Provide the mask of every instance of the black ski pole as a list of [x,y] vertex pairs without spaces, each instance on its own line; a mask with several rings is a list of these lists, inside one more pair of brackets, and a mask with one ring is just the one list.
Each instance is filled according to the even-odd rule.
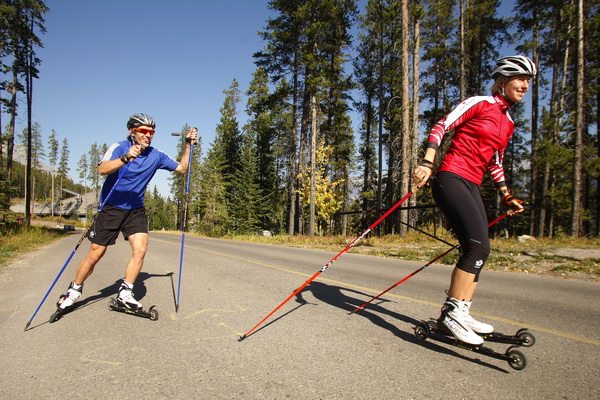
[[26,331],[49,295],[76,252],[86,236],[93,225],[97,216],[102,210],[110,197],[114,191],[117,185],[126,172],[129,167],[131,163],[128,163],[123,170],[119,175],[115,183],[102,203],[93,219],[84,233],[79,240],[64,264],[40,303],[30,319],[27,323],[25,327],[24,331]]
[[[405,277],[387,289],[355,309],[350,314],[354,313],[360,310],[389,291],[401,284],[427,267],[443,257],[451,251],[460,247],[460,243],[455,245],[421,267]],[[504,214],[488,224],[488,228],[492,226],[507,216],[506,212],[505,214]]]
[[326,264],[286,299],[244,335],[239,338],[239,342],[243,340],[247,337],[258,327],[292,298],[300,292],[323,272],[344,253],[352,247],[362,238],[366,235],[405,201],[415,192],[409,192],[399,201],[383,215],[369,227],[369,228],[356,238],[340,252]]
[[185,234],[185,230],[187,219],[187,212],[189,197],[189,191],[191,179],[191,175],[193,155],[193,145],[194,144],[190,143],[189,158],[188,162],[187,181],[184,202],[184,210],[183,217],[181,221],[181,239],[180,260],[178,280],[178,286],[176,303],[175,307],[175,311],[178,312],[180,301],[180,297],[181,283],[183,260],[184,254]]

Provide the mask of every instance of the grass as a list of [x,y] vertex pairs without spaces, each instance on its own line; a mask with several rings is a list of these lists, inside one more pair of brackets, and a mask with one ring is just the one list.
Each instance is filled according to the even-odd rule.
[[43,245],[65,236],[66,233],[60,230],[41,227],[14,224],[10,225],[0,225],[0,267],[5,267],[8,261],[19,255],[33,250]]
[[[600,247],[600,238],[588,239],[575,239],[567,237],[537,239],[521,242],[515,238],[500,238],[491,240],[492,251],[486,262],[485,269],[541,274],[595,281],[600,281],[600,259],[598,255]],[[448,250],[451,246],[417,232],[412,232],[405,236],[390,235],[382,237],[368,236],[357,242],[348,252],[427,263]],[[238,240],[306,248],[313,248],[339,252],[349,245],[356,237],[329,236],[325,237],[291,236],[284,235],[269,237],[254,235],[245,236],[231,235],[228,239]],[[454,250],[435,262],[437,264],[454,265],[459,257],[459,250]],[[456,239],[446,232],[439,232],[437,237],[449,243],[457,243]],[[561,249],[572,250],[566,253],[576,253],[577,257],[570,254],[562,254]]]
[[[568,237],[531,240],[523,243],[514,238],[506,239],[491,239],[492,251],[486,263],[485,269],[542,274],[600,282],[600,259],[598,255],[600,247],[600,238],[588,239],[575,239]],[[348,252],[427,263],[448,250],[451,246],[417,232],[412,232],[405,236],[391,235],[379,237],[373,233],[357,242]],[[4,267],[9,259],[69,234],[57,229],[50,229],[42,227],[15,225],[9,227],[0,225],[0,267]],[[254,235],[229,235],[227,239],[304,248],[319,249],[340,252],[357,237],[331,236],[298,236],[278,235],[270,237]],[[454,250],[435,262],[438,264],[454,265],[459,255],[458,250]],[[449,243],[456,243],[456,239],[446,232],[439,232],[438,237]]]

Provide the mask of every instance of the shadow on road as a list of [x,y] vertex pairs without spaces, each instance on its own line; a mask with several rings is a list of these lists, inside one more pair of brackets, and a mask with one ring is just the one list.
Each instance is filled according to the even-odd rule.
[[[76,302],[72,309],[62,314],[59,319],[67,315],[89,306],[102,300],[116,295],[120,286],[122,279],[119,279],[112,284],[99,290],[97,294],[87,297],[80,301]],[[135,297],[139,300],[143,299],[147,292],[147,289],[144,283],[148,279],[156,277],[170,277],[174,274],[171,272],[164,274],[150,274],[145,272],[141,272],[138,277],[135,284],[134,291]],[[37,325],[28,328],[27,331],[48,323],[48,319],[46,321]]]
[[[390,300],[378,299],[380,303],[372,303],[366,308],[364,308],[355,313],[352,313],[355,309],[364,303],[364,297],[368,298],[372,297],[371,295],[352,289],[326,284],[321,282],[312,281],[304,291],[310,291],[314,297],[326,303],[339,308],[349,313],[356,314],[368,319],[375,325],[387,330],[398,338],[408,342],[422,346],[430,350],[443,354],[452,356],[476,363],[480,365],[500,371],[508,373],[506,370],[477,358],[468,357],[436,343],[432,341],[424,341],[415,337],[412,331],[413,327],[420,323],[420,321],[405,315],[392,311],[381,306],[382,304],[391,302]],[[404,331],[394,324],[389,322],[381,315],[386,316],[411,325],[410,332]],[[302,291],[297,296],[297,302],[308,303],[302,297]],[[353,297],[347,294],[358,295]]]

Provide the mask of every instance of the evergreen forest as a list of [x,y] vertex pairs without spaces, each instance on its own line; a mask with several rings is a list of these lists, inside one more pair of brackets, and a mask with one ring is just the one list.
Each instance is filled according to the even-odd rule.
[[[511,14],[499,14],[500,0],[367,0],[361,10],[355,0],[273,0],[264,2],[274,13],[258,30],[263,46],[254,52],[255,69],[249,87],[242,89],[235,76],[223,91],[223,102],[214,106],[220,117],[214,140],[194,146],[190,188],[186,188],[186,175],[172,176],[170,197],[163,197],[154,187],[145,194],[150,229],[185,229],[211,236],[265,232],[292,235],[354,235],[363,231],[412,190],[410,176],[423,154],[428,131],[462,100],[472,96],[490,94],[490,74],[503,48],[532,58],[540,72],[532,80],[525,100],[510,110],[516,131],[504,156],[504,169],[512,194],[526,202],[526,211],[501,228],[510,235],[593,237],[600,236],[600,21],[598,0],[514,0]],[[0,104],[9,121],[0,121],[0,208],[4,221],[15,217],[7,210],[14,199],[25,199],[27,222],[32,203],[55,203],[65,189],[81,193],[97,190],[103,183],[96,166],[110,143],[96,143],[79,159],[77,171],[68,171],[69,145],[54,129],[47,139],[31,115],[32,83],[38,77],[40,60],[35,53],[43,45],[44,15],[51,12],[42,0],[0,0]],[[405,234],[412,223],[424,228],[445,224],[427,188],[415,193],[377,228],[379,234]],[[487,177],[481,188],[490,220],[505,212],[491,180]],[[23,132],[14,132],[17,115],[28,120]],[[15,161],[16,149],[23,149],[25,161]]]

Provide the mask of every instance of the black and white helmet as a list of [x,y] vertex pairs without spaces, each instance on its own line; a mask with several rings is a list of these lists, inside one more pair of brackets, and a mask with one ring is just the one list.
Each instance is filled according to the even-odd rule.
[[528,57],[520,55],[504,57],[497,61],[496,66],[491,75],[491,79],[496,79],[498,75],[503,75],[508,77],[520,75],[526,75],[535,76],[537,72],[536,66]]
[[146,114],[142,113],[138,114],[135,114],[130,117],[127,123],[127,129],[129,130],[133,128],[135,128],[142,125],[147,126],[154,128],[156,127],[156,125],[154,121],[151,117]]

